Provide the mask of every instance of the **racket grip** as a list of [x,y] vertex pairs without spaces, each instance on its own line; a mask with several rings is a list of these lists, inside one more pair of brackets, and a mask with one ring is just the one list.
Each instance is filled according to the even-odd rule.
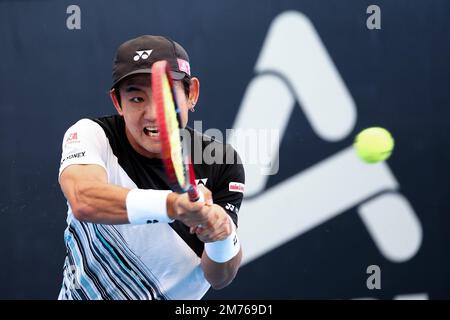
[[199,190],[197,185],[195,181],[195,174],[194,169],[190,156],[186,156],[186,161],[188,164],[188,171],[189,181],[190,187],[188,191],[189,198],[192,202],[196,202],[199,201],[204,202],[205,200],[203,193]]
[[199,201],[204,203],[205,199],[203,192],[200,190],[195,186],[196,187],[192,187],[190,191],[188,191],[188,193],[190,201],[195,202]]

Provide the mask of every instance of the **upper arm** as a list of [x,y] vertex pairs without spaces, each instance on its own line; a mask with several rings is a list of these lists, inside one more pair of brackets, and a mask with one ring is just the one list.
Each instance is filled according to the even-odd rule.
[[75,164],[69,166],[64,169],[60,175],[59,180],[60,185],[63,192],[67,200],[72,204],[76,202],[77,196],[77,188],[80,183],[87,182],[96,182],[107,183],[107,173],[103,167],[95,164],[87,165],[82,164],[80,165]]
[[59,173],[59,182],[62,190],[67,199],[72,204],[75,199],[76,191],[76,186],[81,182],[87,181],[108,182],[106,167],[109,143],[103,130],[98,124],[91,120],[86,119],[82,119],[69,128],[65,134],[62,143],[62,152]]

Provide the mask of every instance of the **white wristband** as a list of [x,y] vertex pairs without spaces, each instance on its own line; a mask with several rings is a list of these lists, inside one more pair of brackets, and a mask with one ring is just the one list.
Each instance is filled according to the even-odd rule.
[[206,253],[210,259],[218,263],[222,263],[226,262],[230,260],[238,254],[240,250],[240,244],[239,239],[236,232],[236,228],[231,218],[229,216],[232,227],[232,232],[226,239],[218,241],[213,242],[205,243],[205,249]]
[[167,205],[166,203],[168,194],[172,192],[169,190],[153,190],[133,189],[128,192],[126,199],[126,205],[128,217],[130,224],[141,224],[162,222],[169,223],[174,221],[167,216]]

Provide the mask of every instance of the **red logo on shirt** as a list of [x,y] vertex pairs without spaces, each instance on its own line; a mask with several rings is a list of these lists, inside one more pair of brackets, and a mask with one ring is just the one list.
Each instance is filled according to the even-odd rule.
[[66,141],[67,142],[74,140],[75,140],[79,139],[77,137],[77,132],[73,132],[75,133],[70,133],[69,136]]
[[79,141],[78,142],[77,132],[73,132],[75,133],[70,133],[67,139],[66,140],[66,144],[74,143],[78,143]]
[[229,185],[229,191],[239,192],[243,193],[244,191],[244,184],[236,182],[230,182]]

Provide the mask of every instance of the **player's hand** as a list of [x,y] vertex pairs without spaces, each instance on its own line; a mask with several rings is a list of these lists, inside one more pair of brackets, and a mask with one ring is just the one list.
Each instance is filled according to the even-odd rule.
[[233,226],[233,222],[223,208],[218,205],[214,204],[207,208],[207,216],[208,220],[206,224],[202,224],[202,227],[196,226],[190,228],[190,232],[196,234],[199,239],[203,242],[212,242],[225,239],[231,234]]
[[168,214],[170,218],[178,220],[184,223],[187,227],[192,227],[200,225],[206,225],[208,222],[208,214],[209,210],[208,207],[210,207],[212,203],[212,195],[210,191],[204,186],[200,185],[199,190],[203,193],[204,199],[204,203],[199,201],[195,202],[190,201],[187,193],[181,194],[182,195],[173,193],[169,194],[168,205]]

